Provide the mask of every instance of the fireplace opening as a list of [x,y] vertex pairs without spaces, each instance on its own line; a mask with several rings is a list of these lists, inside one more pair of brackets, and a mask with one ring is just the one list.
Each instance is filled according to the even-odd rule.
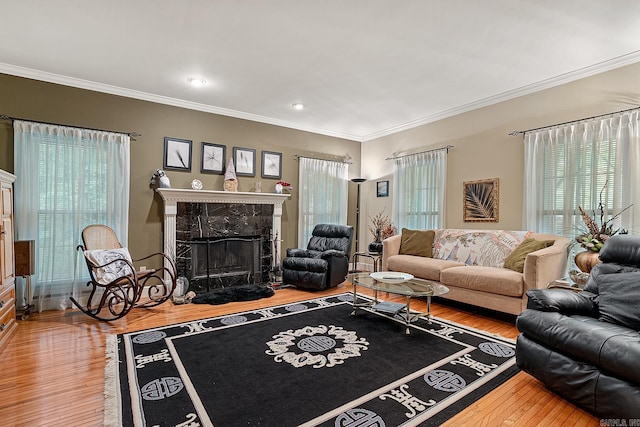
[[209,291],[216,288],[240,284],[257,284],[262,282],[262,240],[260,236],[235,236],[233,237],[221,237],[199,238],[191,240],[189,244],[191,251],[191,267],[189,272],[191,287],[201,291]]

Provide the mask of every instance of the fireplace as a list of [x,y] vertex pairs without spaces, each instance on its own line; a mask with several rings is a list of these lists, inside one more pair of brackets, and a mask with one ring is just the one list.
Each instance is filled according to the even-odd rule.
[[262,263],[262,236],[239,236],[237,237],[228,237],[196,239],[189,242],[190,252],[190,267],[187,278],[190,282],[190,288],[197,292],[207,292],[213,289],[238,284],[256,284],[264,282]]
[[199,293],[218,288],[243,284],[268,282],[272,267],[280,264],[281,244],[281,219],[283,202],[291,195],[285,194],[172,189],[157,189],[164,202],[164,252],[173,256],[179,276],[185,276],[190,282],[189,289]]

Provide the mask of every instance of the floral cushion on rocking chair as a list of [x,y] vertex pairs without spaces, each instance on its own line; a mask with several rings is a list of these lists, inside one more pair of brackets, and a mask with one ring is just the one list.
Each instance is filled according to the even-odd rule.
[[132,263],[132,259],[127,248],[117,248],[119,249],[99,250],[88,250],[84,251],[84,255],[91,263],[97,266],[104,266],[93,270],[97,281],[101,284],[106,285],[121,277],[134,274],[134,272],[131,267]]

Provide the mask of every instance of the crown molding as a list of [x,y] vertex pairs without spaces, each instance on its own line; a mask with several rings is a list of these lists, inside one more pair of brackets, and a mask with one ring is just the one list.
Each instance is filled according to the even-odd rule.
[[434,114],[369,134],[365,135],[357,135],[300,125],[287,121],[230,109],[182,100],[178,99],[90,81],[8,64],[0,62],[0,73],[12,75],[83,89],[188,109],[226,116],[267,124],[338,138],[360,142],[366,142],[474,110],[578,80],[635,63],[640,62],[640,50],[619,57],[535,83]]
[[130,89],[47,72],[4,63],[0,63],[0,73],[72,87],[156,103],[231,117],[303,131],[339,138],[361,142],[361,136],[323,129],[300,125],[287,121],[259,115],[235,110],[168,97]]
[[369,141],[413,128],[481,108],[519,97],[537,92],[581,79],[636,63],[640,61],[640,51],[636,51],[622,56],[542,81],[499,94],[428,116],[396,126],[373,133],[362,137],[362,142]]

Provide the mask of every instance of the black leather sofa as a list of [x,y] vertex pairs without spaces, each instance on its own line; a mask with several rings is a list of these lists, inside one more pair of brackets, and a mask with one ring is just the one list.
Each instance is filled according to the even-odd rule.
[[591,272],[583,292],[561,289],[529,290],[527,309],[517,317],[516,325],[521,333],[517,338],[516,359],[518,367],[538,379],[554,392],[595,415],[608,419],[621,419],[640,418],[640,236],[617,235],[608,240],[600,252],[601,263],[597,264]]
[[283,271],[283,283],[309,290],[322,290],[330,287],[334,287],[346,280],[353,237],[353,227],[344,225],[324,224],[319,224],[314,227],[312,235],[306,249],[287,249],[285,258],[282,263]]

